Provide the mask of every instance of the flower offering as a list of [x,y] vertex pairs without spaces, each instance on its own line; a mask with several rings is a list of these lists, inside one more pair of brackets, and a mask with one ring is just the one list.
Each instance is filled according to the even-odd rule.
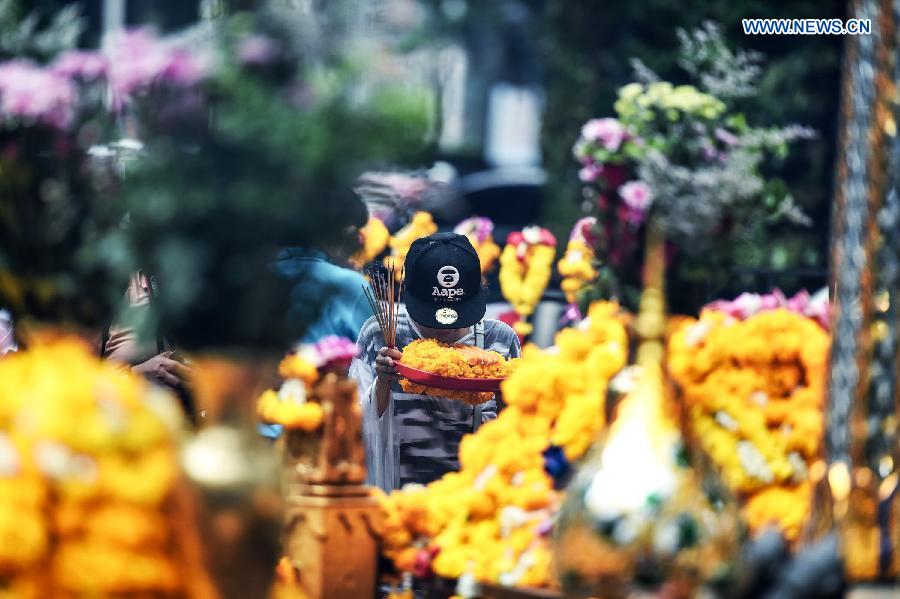
[[[506,360],[502,355],[496,352],[462,344],[444,344],[432,339],[417,339],[404,348],[401,363],[414,369],[449,378],[482,379],[500,379],[508,377],[514,370],[518,361],[517,359]],[[416,383],[404,377],[400,382],[404,390],[410,393],[433,394],[474,404],[480,404],[493,398],[493,392],[468,392],[457,390],[440,388]]]
[[279,365],[278,373],[284,380],[279,390],[268,389],[257,399],[257,413],[262,421],[269,424],[279,424],[290,430],[295,429],[311,432],[317,431],[323,423],[324,413],[322,406],[312,397],[314,386],[318,381],[322,371],[332,368],[347,368],[352,358],[356,356],[358,349],[355,343],[347,339],[335,336],[329,336],[313,344],[302,344],[292,353],[285,357]]
[[503,382],[502,389],[508,406],[495,420],[485,423],[475,434],[464,437],[460,449],[460,469],[425,487],[407,488],[382,498],[385,519],[384,552],[402,570],[426,576],[431,570],[442,577],[472,579],[510,586],[548,587],[554,585],[548,536],[560,497],[557,477],[564,469],[559,466],[581,458],[604,424],[604,406],[608,382],[627,362],[627,334],[615,303],[595,303],[578,329],[567,329],[558,334],[556,351],[544,351],[528,345],[515,371]]
[[596,237],[592,231],[597,223],[596,217],[584,217],[577,221],[571,233],[565,253],[558,263],[557,268],[559,273],[563,278],[561,282],[561,287],[566,296],[567,301],[575,303],[577,293],[593,281],[597,277],[597,272],[594,266]]
[[150,388],[142,379],[121,372],[115,365],[99,361],[81,340],[66,338],[35,343],[30,349],[0,358],[0,531],[0,586],[16,599],[73,596],[188,596],[189,577],[203,578],[202,572],[187,571],[197,563],[185,563],[181,536],[172,507],[179,471],[174,440],[180,422],[178,409],[168,394]]
[[527,336],[532,331],[532,325],[525,319],[533,313],[551,279],[553,262],[556,256],[556,239],[547,229],[531,226],[508,236],[506,245],[500,257],[500,269],[499,278],[502,294],[512,304],[514,311],[522,318],[514,324],[516,332],[521,336]]
[[739,302],[716,302],[704,311],[698,320],[688,319],[677,327],[669,341],[669,371],[681,389],[693,435],[720,470],[724,481],[745,500],[745,514],[753,531],[776,523],[790,539],[796,538],[809,512],[808,467],[819,455],[824,426],[823,415],[825,376],[829,345],[829,334],[812,318],[780,306],[774,295],[742,316],[736,311],[725,312],[722,308]]
[[500,255],[500,248],[494,241],[492,236],[494,225],[490,218],[475,216],[461,222],[454,228],[454,232],[468,237],[476,251],[480,260],[482,273],[490,271]]

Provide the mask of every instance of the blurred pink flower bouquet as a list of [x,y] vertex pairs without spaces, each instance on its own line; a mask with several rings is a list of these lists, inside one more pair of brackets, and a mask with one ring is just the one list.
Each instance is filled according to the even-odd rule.
[[[798,125],[780,128],[752,126],[732,101],[755,93],[753,83],[760,73],[757,56],[727,48],[717,28],[711,24],[691,33],[680,31],[681,48],[679,63],[699,85],[675,85],[663,80],[636,60],[636,80],[620,88],[614,105],[615,117],[595,118],[584,123],[573,149],[591,214],[597,214],[597,245],[595,253],[599,263],[596,296],[616,298],[633,307],[640,284],[644,225],[650,220],[662,230],[667,241],[670,259],[677,257],[677,266],[686,277],[708,283],[714,262],[728,266],[734,245],[731,241],[758,229],[762,223],[785,219],[802,225],[807,220],[781,182],[763,172],[763,163],[774,163],[786,155],[791,141],[811,137],[813,132]],[[722,59],[716,65],[731,72],[743,85],[735,87],[708,76],[702,57]]]

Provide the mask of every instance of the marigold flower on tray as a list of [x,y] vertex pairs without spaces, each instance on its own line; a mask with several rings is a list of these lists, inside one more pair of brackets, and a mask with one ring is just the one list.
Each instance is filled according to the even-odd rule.
[[[445,377],[475,379],[489,379],[506,378],[515,368],[518,359],[506,360],[500,353],[460,344],[444,344],[432,339],[416,339],[404,348],[401,362],[406,366]],[[435,395],[476,405],[493,399],[493,392],[470,392],[437,388],[423,385],[401,378],[401,385],[405,391],[411,393]]]

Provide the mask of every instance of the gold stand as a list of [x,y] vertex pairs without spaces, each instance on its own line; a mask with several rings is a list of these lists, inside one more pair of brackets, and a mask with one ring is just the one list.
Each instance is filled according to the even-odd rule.
[[325,415],[322,429],[314,433],[287,431],[284,445],[287,506],[285,534],[285,550],[297,572],[300,590],[311,599],[353,599],[376,596],[378,543],[381,515],[377,500],[372,496],[370,487],[364,485],[365,475],[364,454],[361,435],[361,414],[357,399],[355,383],[335,373],[328,373],[314,390],[315,399],[322,405]]

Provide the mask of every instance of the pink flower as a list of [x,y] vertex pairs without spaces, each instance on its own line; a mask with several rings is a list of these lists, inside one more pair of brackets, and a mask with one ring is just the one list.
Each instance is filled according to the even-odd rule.
[[591,246],[596,245],[597,241],[594,229],[597,223],[597,219],[592,216],[580,218],[575,224],[570,234],[569,240],[579,240],[584,242]]
[[51,70],[61,76],[81,79],[87,81],[94,81],[106,75],[108,64],[107,58],[100,53],[80,50],[70,50],[60,55],[51,65]]
[[585,183],[591,183],[596,181],[600,176],[603,171],[602,166],[594,163],[589,163],[579,170],[579,179]]
[[114,93],[119,99],[128,98],[140,90],[158,82],[169,83],[181,86],[189,86],[199,81],[206,76],[208,69],[207,61],[186,49],[175,47],[160,39],[148,29],[136,29],[124,33],[115,38],[109,49],[109,80]]
[[249,65],[260,65],[265,64],[271,61],[277,52],[276,44],[268,37],[261,35],[248,35],[238,42],[237,53],[238,59],[243,63]]
[[601,143],[604,148],[612,152],[617,151],[626,137],[626,129],[617,119],[611,118],[604,118],[602,119],[593,119],[589,121],[583,126],[581,134],[585,139]]
[[347,338],[334,335],[329,335],[312,344],[301,344],[298,348],[298,353],[319,368],[326,366],[340,364],[349,364],[352,359],[358,355],[359,349],[356,343]]
[[634,210],[645,213],[651,205],[653,199],[652,192],[647,184],[642,181],[631,181],[622,185],[619,189],[619,194],[627,206]]
[[791,311],[801,314],[806,314],[809,304],[810,297],[806,290],[802,290],[786,301],[786,308]]
[[0,111],[4,116],[39,122],[60,128],[66,128],[71,122],[74,115],[74,106],[77,100],[76,89],[69,79],[27,61],[13,60],[0,65]]
[[787,302],[782,292],[776,288],[772,293],[761,296],[761,311],[773,310],[785,306]]
[[493,221],[486,217],[473,216],[460,222],[454,229],[454,232],[458,234],[468,236],[474,239],[479,243],[483,243],[491,238],[494,227]]
[[721,128],[716,128],[714,133],[716,138],[723,143],[728,146],[733,146],[738,145],[740,141],[738,137],[733,134],[725,129]]

